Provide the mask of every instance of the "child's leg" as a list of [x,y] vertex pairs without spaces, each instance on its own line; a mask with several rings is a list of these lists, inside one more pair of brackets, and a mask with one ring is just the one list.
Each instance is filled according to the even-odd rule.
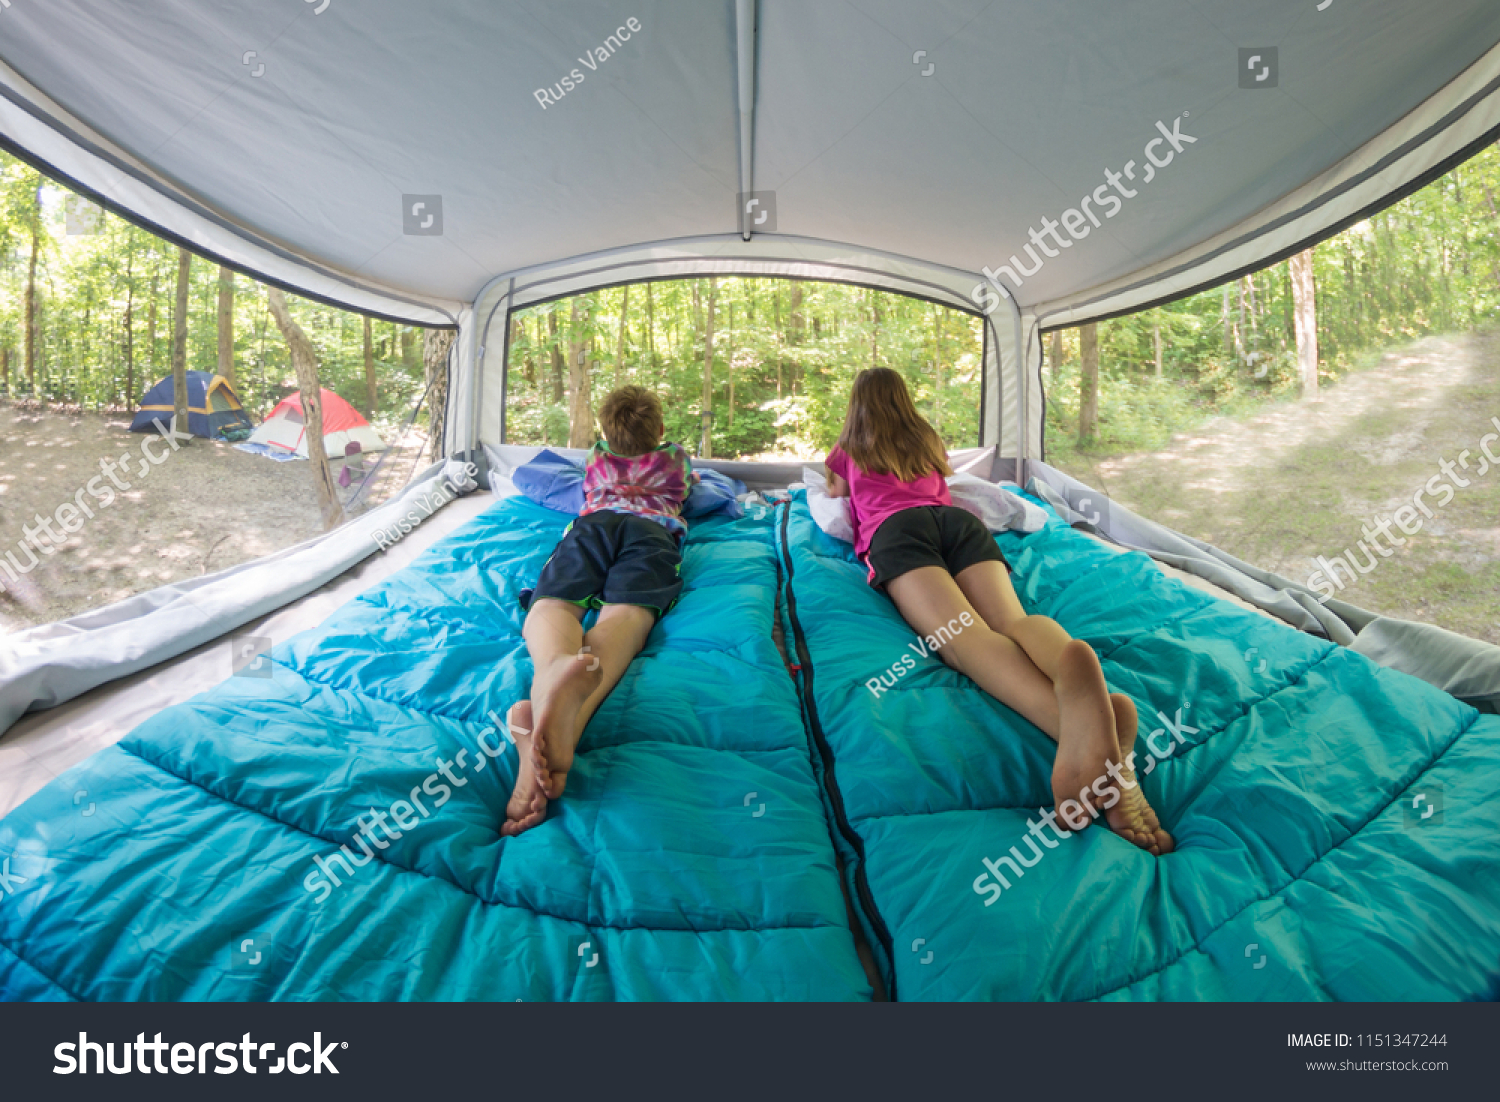
[[[1065,630],[1051,618],[1026,614],[1015,593],[1008,571],[999,562],[987,561],[968,567],[954,578],[965,597],[991,628],[1016,642],[1045,674],[1055,682],[1062,649],[1072,640]],[[1118,737],[1124,754],[1129,754],[1129,747],[1124,746],[1127,721],[1133,743],[1136,718],[1133,703],[1124,694],[1110,694]]]
[[[1108,768],[1120,769],[1123,757],[1116,734],[1116,706],[1108,694],[1096,654],[1086,643],[1063,636],[1059,645],[1045,628],[1026,635],[1055,672],[1055,679],[1044,672],[1014,637],[995,631],[981,609],[971,605],[957,581],[940,567],[923,567],[893,578],[885,588],[908,623],[925,636],[965,612],[981,612],[977,623],[959,633],[938,652],[946,662],[978,683],[987,693],[1019,712],[1060,744],[1053,771],[1053,792],[1059,807],[1069,799],[1091,809],[1099,795],[1091,785],[1101,777],[1103,786],[1118,788]],[[961,572],[991,615],[1008,625],[1024,618],[1002,565],[980,563]],[[1109,808],[1100,807],[1112,829],[1139,846],[1159,852],[1155,837],[1147,833],[1137,810],[1145,804],[1137,789],[1128,801],[1124,792]],[[1004,587],[985,585],[981,567],[993,565],[1004,581]]]
[[924,637],[967,613],[973,621],[937,652],[946,663],[970,677],[990,695],[1005,703],[1056,740],[1059,736],[1058,700],[1051,680],[1042,673],[1017,643],[996,631],[977,613],[946,569],[934,566],[913,569],[891,580],[885,589],[908,624]]
[[[571,712],[558,711],[556,722],[545,727],[540,719],[531,745],[539,785],[546,798],[557,799],[563,792],[577,745],[588,722],[604,699],[620,680],[632,660],[643,648],[656,619],[653,609],[635,605],[611,604],[602,609],[594,627],[580,637],[579,648],[570,659],[564,657],[560,675],[573,677],[581,687],[586,677],[587,688]],[[571,716],[570,725],[564,726],[565,716]]]
[[993,630],[1007,636],[1021,646],[1041,671],[1055,682],[1061,650],[1072,639],[1063,628],[1050,618],[1026,615],[1016,594],[1005,566],[997,561],[985,561],[966,568],[954,577],[965,597]]
[[533,599],[522,630],[534,668],[531,698],[525,709],[519,702],[507,717],[518,747],[519,760],[516,785],[507,807],[507,820],[501,834],[513,835],[538,824],[545,816],[546,801],[545,766],[538,751],[548,738],[570,746],[576,743],[575,724],[577,714],[599,681],[598,665],[583,654],[582,607],[569,601],[542,597]]

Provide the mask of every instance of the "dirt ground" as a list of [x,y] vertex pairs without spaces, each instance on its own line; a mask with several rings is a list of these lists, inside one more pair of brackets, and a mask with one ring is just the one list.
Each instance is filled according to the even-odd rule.
[[1467,449],[1469,470],[1455,469],[1471,485],[1455,488],[1451,500],[1427,496],[1435,515],[1418,532],[1340,594],[1342,600],[1392,616],[1426,622],[1500,645],[1500,469],[1479,474],[1481,437],[1499,431],[1490,419],[1500,416],[1500,331],[1461,336],[1429,338],[1387,355],[1374,367],[1349,375],[1314,402],[1287,401],[1241,420],[1216,419],[1153,453],[1069,463],[1068,472],[1145,516],[1222,548],[1247,561],[1305,584],[1315,568],[1312,558],[1354,552],[1363,566],[1367,558],[1356,546],[1368,521],[1391,515],[1438,475],[1444,458],[1456,464]]
[[[85,492],[81,500],[93,510],[93,518],[64,515],[79,526],[53,555],[39,555],[39,564],[14,582],[0,570],[0,635],[66,618],[175,581],[214,572],[273,552],[318,534],[322,530],[307,462],[280,463],[197,437],[174,453],[162,441],[150,449],[165,460],[156,466],[143,462],[142,442],[158,436],[128,432],[130,417],[123,413],[61,412],[0,402],[0,557],[11,551],[23,567],[31,560],[18,546],[38,514],[52,516],[101,473],[101,460],[128,458],[116,477],[130,489],[118,490],[107,477],[94,484],[101,494],[106,485],[117,493],[109,506]],[[366,497],[376,503],[398,488],[413,465],[411,454],[426,442],[414,428],[405,447],[395,449]]]

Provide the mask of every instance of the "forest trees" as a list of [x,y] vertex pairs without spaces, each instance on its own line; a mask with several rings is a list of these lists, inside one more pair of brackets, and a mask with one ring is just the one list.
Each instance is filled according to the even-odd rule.
[[971,446],[977,441],[982,343],[978,318],[912,298],[846,285],[732,277],[703,277],[600,290],[518,311],[511,322],[507,402],[507,437],[513,443],[588,446],[597,438],[598,391],[629,383],[650,387],[662,399],[668,435],[697,454],[724,458],[822,456],[842,428],[850,385],[857,370],[877,364],[894,368],[906,377],[920,408],[953,447]]
[[[854,372],[873,363],[894,367],[908,379],[920,408],[954,448],[977,442],[982,333],[976,316],[853,286],[723,276],[607,288],[517,311],[511,321],[506,425],[513,443],[592,443],[599,393],[624,382],[652,386],[663,399],[670,437],[715,456],[817,457],[838,433]],[[1312,392],[1376,351],[1427,333],[1468,330],[1500,319],[1500,153],[1492,147],[1398,204],[1320,244],[1313,252],[1179,301],[1098,324],[1097,423],[1084,432],[1078,331],[1051,334],[1045,398],[1050,442],[1085,437],[1092,449],[1149,446],[1199,412],[1226,410],[1236,401]],[[87,409],[130,411],[143,393],[176,366],[231,374],[240,400],[257,420],[297,385],[291,355],[272,327],[264,286],[209,263],[188,263],[185,341],[179,339],[180,254],[177,247],[110,215],[83,232],[67,233],[63,192],[30,167],[0,153],[0,396]],[[429,383],[422,330],[291,298],[286,307],[318,356],[322,384],[368,412],[381,432],[402,423]],[[1317,292],[1315,317],[1299,320],[1298,299],[1309,285]]]
[[[95,217],[69,219],[70,197],[26,165],[0,153],[0,395],[85,409],[132,412],[144,392],[174,370],[180,253],[177,246],[74,198],[71,210],[88,209]],[[225,374],[251,417],[258,420],[297,385],[289,351],[268,312],[265,288],[218,265],[189,261],[184,368]],[[365,345],[366,318],[289,296],[287,306],[319,356],[323,384],[369,414],[380,432],[404,422],[425,387],[418,327],[370,320],[368,355]],[[377,408],[369,409],[371,374],[379,380]]]
[[1314,249],[1308,249],[1291,257],[1289,262],[1293,294],[1295,344],[1304,400],[1315,400],[1318,395],[1318,352],[1314,264]]

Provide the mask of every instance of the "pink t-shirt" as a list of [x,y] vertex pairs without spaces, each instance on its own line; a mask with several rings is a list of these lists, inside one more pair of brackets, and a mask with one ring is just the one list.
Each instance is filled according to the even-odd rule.
[[913,507],[951,505],[951,498],[945,478],[935,470],[914,481],[902,481],[892,474],[862,472],[842,449],[835,446],[824,462],[827,470],[836,473],[849,484],[850,518],[855,538],[855,552],[864,561],[871,540],[882,523],[896,512]]

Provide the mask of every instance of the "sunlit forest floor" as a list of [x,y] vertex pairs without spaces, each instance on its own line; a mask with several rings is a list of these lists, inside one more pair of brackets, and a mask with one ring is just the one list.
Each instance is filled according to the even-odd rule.
[[[121,491],[107,507],[85,491],[81,500],[94,511],[59,549],[15,582],[0,571],[0,635],[67,618],[169,583],[214,572],[269,554],[321,533],[322,528],[307,462],[280,463],[198,437],[172,454],[163,442],[151,449],[166,460],[140,476],[142,434],[128,432],[129,416],[122,413],[67,412],[0,402],[0,556],[11,551],[24,567],[30,560],[17,546],[37,514],[52,515],[100,473],[100,460],[128,457],[128,468],[115,475],[131,488]],[[375,504],[400,489],[425,438],[414,428],[402,447],[392,440],[393,452],[362,499]],[[101,494],[110,481],[94,483]]]
[[1343,600],[1387,615],[1431,623],[1500,645],[1500,469],[1478,476],[1481,436],[1498,431],[1490,419],[1500,416],[1500,330],[1427,339],[1384,355],[1376,364],[1323,389],[1319,402],[1280,401],[1242,418],[1214,418],[1155,452],[1103,457],[1070,452],[1059,467],[1145,516],[1220,547],[1251,563],[1305,583],[1314,569],[1313,558],[1353,550],[1369,520],[1391,515],[1462,451],[1469,450],[1468,488],[1458,488],[1446,506],[1428,496],[1435,515],[1394,554],[1340,593]]

